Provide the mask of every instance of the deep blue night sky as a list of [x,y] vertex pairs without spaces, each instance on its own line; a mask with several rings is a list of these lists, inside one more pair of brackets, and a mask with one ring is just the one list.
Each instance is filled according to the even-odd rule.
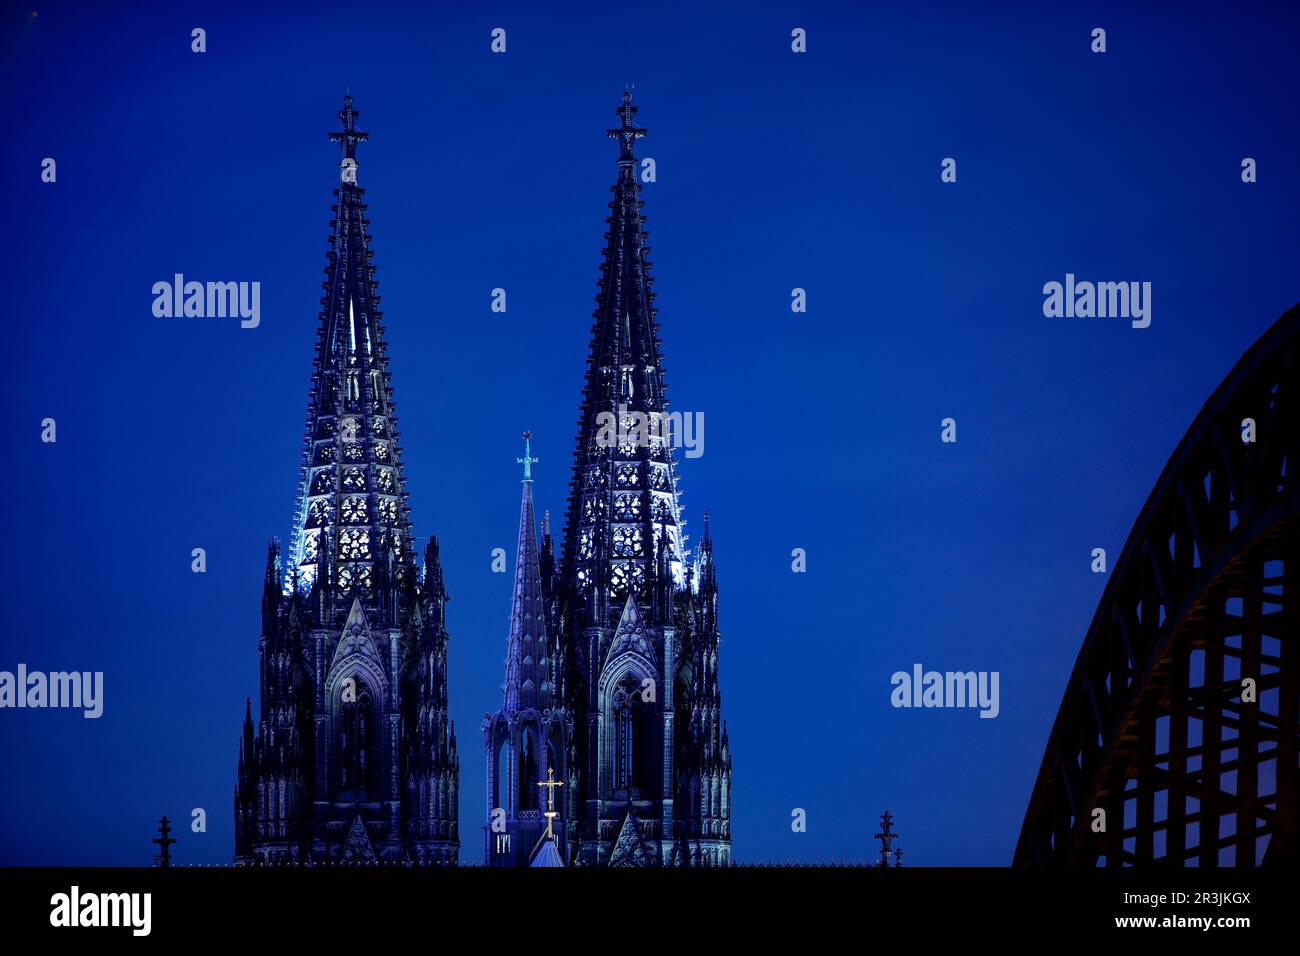
[[[105,671],[105,716],[94,722],[73,711],[0,710],[0,864],[148,864],[155,820],[207,809],[208,833],[180,832],[179,863],[230,861],[236,749],[245,696],[257,697],[259,598],[267,537],[289,536],[338,149],[326,140],[348,85],[372,140],[360,147],[417,536],[439,535],[450,593],[450,693],[460,746],[462,857],[481,859],[482,715],[499,705],[511,576],[490,572],[491,550],[517,540],[519,432],[534,430],[538,508],[562,515],[616,147],[603,136],[625,85],[632,84],[659,179],[644,190],[673,408],[705,413],[705,456],[678,462],[691,533],[711,509],[721,586],[723,696],[735,763],[733,827],[737,860],[867,858],[881,809],[895,812],[908,864],[1007,864],[1060,696],[1106,578],[1088,570],[1094,546],[1117,558],[1132,521],[1186,426],[1239,355],[1300,296],[1294,5],[1013,4],[977,14],[961,4],[664,3],[548,10],[531,3],[345,4],[40,4],[3,13],[6,344],[0,669]],[[893,710],[889,675],[918,662],[931,669],[1000,671],[1001,716],[982,721],[973,710]],[[151,285],[178,272],[192,279],[261,281],[262,323],[153,317]],[[1041,287],[1065,277],[1152,282],[1152,323],[1043,317]],[[958,183],[939,182],[942,158],[958,159]],[[489,32],[508,30],[508,53],[491,55]],[[957,444],[939,442],[943,417],[958,420]],[[808,29],[808,54],[789,51],[795,26]],[[790,312],[793,287],[808,289],[808,313]],[[208,573],[190,573],[193,547],[207,549]],[[506,316],[488,309],[496,286],[510,295]],[[1241,183],[1245,156],[1258,159],[1259,183]],[[208,53],[189,51],[194,26],[207,29]],[[1104,56],[1088,50],[1095,26],[1109,32]],[[57,419],[57,444],[39,441],[43,418]],[[807,549],[808,573],[791,573],[793,547]],[[57,159],[57,183],[40,182],[42,158]],[[808,811],[807,833],[790,831],[794,807]]]

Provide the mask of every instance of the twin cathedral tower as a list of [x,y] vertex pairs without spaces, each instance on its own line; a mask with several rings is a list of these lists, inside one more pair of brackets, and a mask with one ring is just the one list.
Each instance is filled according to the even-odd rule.
[[[663,428],[609,432],[610,416],[662,424],[668,411],[634,145],[641,135],[630,93],[624,93],[612,137],[619,149],[560,555],[557,559],[548,516],[538,539],[528,434],[502,701],[482,722],[487,771],[481,823],[488,865],[713,866],[730,864],[731,759],[718,678],[717,584],[707,515],[695,553],[686,550],[672,448]],[[376,861],[447,865],[459,862],[459,756],[448,704],[447,594],[436,538],[416,555],[363,190],[357,183],[356,146],[365,139],[348,96],[332,139],[343,147],[310,392],[300,489],[289,548],[269,546],[263,590],[258,720],[246,704],[235,794],[235,859],[244,865]]]

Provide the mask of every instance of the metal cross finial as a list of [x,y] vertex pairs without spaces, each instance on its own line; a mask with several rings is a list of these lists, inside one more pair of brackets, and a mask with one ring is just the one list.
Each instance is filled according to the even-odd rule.
[[547,810],[543,814],[547,820],[546,838],[553,837],[552,825],[554,817],[558,815],[554,808],[555,788],[563,786],[563,782],[555,780],[553,768],[548,767],[548,776],[546,781],[538,781],[538,786],[547,788]]
[[532,457],[530,451],[530,443],[532,435],[531,431],[524,431],[522,437],[525,442],[525,457],[517,459],[517,463],[524,464],[524,481],[531,481],[531,465],[539,462],[541,459]]
[[634,121],[637,107],[632,104],[632,93],[629,89],[624,91],[620,107],[615,111],[621,121],[620,127],[607,130],[607,134],[611,137],[618,140],[620,149],[619,164],[634,164],[633,145],[636,140],[646,135],[646,130],[636,126]]
[[356,129],[356,119],[359,115],[359,111],[355,110],[352,105],[353,101],[350,95],[345,95],[343,109],[339,111],[338,116],[343,125],[343,130],[329,133],[329,139],[341,145],[345,159],[355,159],[357,143],[368,140],[368,133]]

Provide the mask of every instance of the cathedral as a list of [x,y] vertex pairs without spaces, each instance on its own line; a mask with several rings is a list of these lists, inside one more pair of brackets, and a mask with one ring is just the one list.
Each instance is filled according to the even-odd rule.
[[[671,442],[663,439],[668,409],[634,145],[646,132],[634,124],[637,110],[628,91],[618,109],[619,125],[609,131],[619,150],[580,415],[560,563],[555,563],[548,520],[537,545],[528,449],[502,707],[483,721],[488,771],[486,861],[491,865],[525,865],[544,849],[570,866],[724,866],[730,864],[731,759],[718,679],[718,590],[707,511],[696,553],[687,553]],[[540,810],[542,800],[556,800],[553,814]],[[633,420],[652,423],[649,429],[626,427]]]
[[457,863],[459,757],[447,707],[446,595],[436,539],[430,538],[421,566],[417,559],[405,485],[363,189],[357,183],[356,149],[368,136],[358,129],[350,95],[339,115],[344,129],[329,136],[342,147],[309,400],[300,487],[290,546],[284,554],[274,539],[268,549],[262,602],[259,720],[253,723],[251,700],[246,706],[235,793],[235,862],[243,864],[298,864],[328,862]]
[[[627,92],[610,135],[619,148],[559,561],[546,515],[538,539],[530,433],[525,433],[519,530],[501,705],[482,722],[487,766],[485,860],[493,866],[729,866],[731,759],[719,685],[718,587],[707,511],[697,548],[686,548],[634,144],[644,135]],[[329,136],[342,147],[310,393],[300,490],[290,547],[269,544],[263,588],[259,720],[246,704],[235,794],[236,863],[391,862],[454,865],[458,860],[458,760],[454,728],[448,717],[446,595],[436,539],[416,558],[362,187],[358,186],[357,145],[365,140],[349,95],[339,115],[344,129]]]

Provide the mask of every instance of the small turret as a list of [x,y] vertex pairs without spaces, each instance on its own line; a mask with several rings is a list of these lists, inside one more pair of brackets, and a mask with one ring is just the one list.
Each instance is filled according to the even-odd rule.
[[280,541],[276,538],[271,538],[268,543],[261,610],[262,616],[262,634],[270,633],[276,626],[283,601],[281,558]]

